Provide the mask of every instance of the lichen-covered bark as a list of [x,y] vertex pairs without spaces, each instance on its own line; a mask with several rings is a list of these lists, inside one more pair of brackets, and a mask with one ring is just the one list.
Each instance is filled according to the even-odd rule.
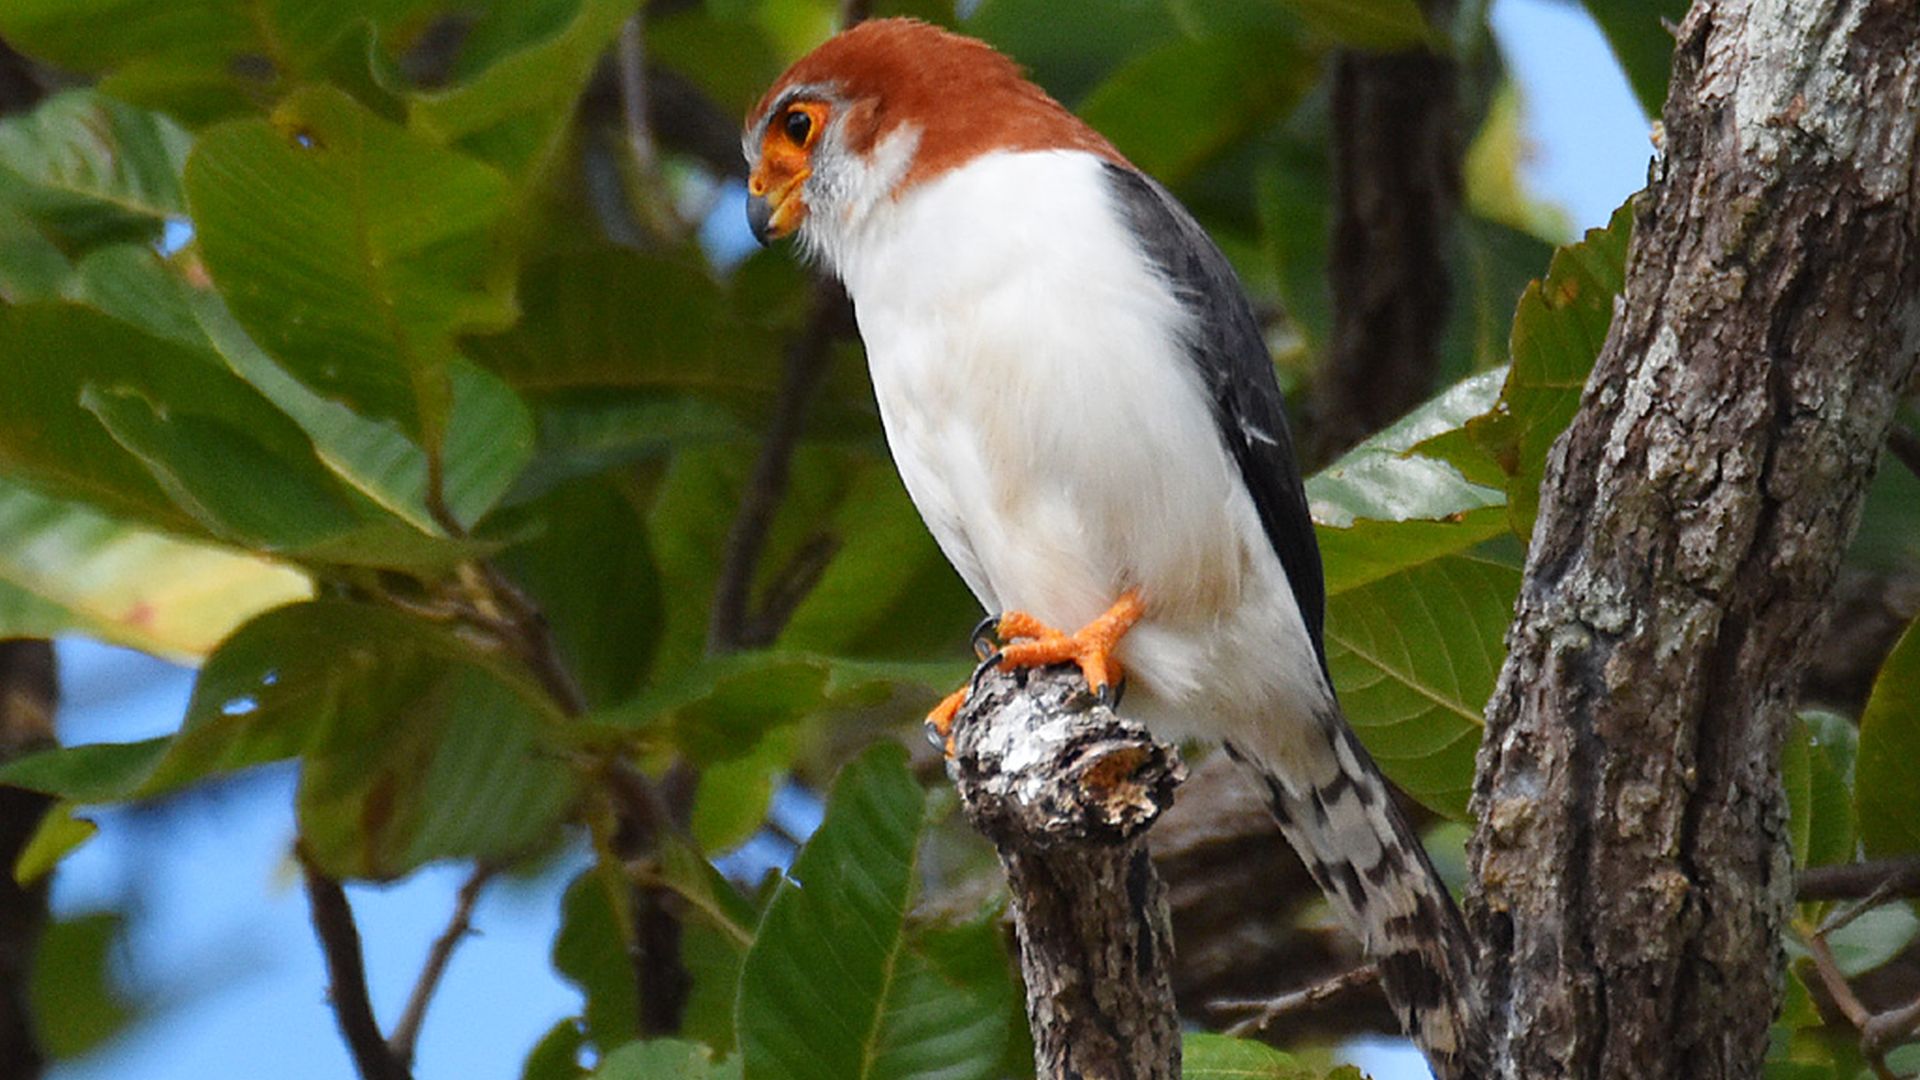
[[1111,710],[1092,704],[1077,673],[1070,669],[990,674],[981,680],[954,727],[954,751],[947,764],[970,820],[995,845],[1006,873],[1017,929],[1039,1080],[1179,1080],[1180,1041],[1171,983],[1172,941],[1164,888],[1147,853],[1144,832],[1171,803],[1185,770],[1175,752]]
[[1920,342],[1920,7],[1909,0],[1701,0],[1681,25],[1662,158],[1638,203],[1625,292],[1575,421],[1552,453],[1506,663],[1490,710],[1476,788],[1471,919],[1482,946],[1489,1028],[1502,1077],[1757,1077],[1780,987],[1781,935],[1793,888],[1778,758],[1811,639],[1901,390],[1910,383]]

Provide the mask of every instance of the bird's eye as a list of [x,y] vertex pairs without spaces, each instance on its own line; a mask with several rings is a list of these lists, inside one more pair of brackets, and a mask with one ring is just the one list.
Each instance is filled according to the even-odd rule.
[[804,148],[807,144],[813,128],[813,118],[807,113],[800,110],[788,111],[782,122],[785,135],[795,146]]

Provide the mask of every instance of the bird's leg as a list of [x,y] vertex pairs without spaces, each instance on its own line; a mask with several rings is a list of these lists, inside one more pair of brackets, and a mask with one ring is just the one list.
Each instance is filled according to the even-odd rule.
[[1012,642],[1001,648],[998,665],[1004,668],[1036,667],[1071,661],[1078,666],[1095,696],[1110,705],[1116,700],[1116,686],[1122,678],[1120,666],[1111,654],[1121,640],[1146,611],[1136,588],[1126,591],[1107,611],[1073,633],[1066,634],[1023,612],[1009,612],[1001,617],[997,629],[1002,640]]

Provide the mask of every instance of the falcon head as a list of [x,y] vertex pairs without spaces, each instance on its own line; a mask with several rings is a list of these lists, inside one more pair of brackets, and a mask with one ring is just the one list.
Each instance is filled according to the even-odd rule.
[[1013,62],[984,43],[910,18],[867,21],[835,36],[795,63],[769,90],[747,118],[742,147],[750,167],[748,217],[755,237],[763,243],[797,232],[804,251],[832,261],[888,205],[911,190],[982,155],[1001,150],[1075,149],[1123,162],[1108,142],[1021,74]]

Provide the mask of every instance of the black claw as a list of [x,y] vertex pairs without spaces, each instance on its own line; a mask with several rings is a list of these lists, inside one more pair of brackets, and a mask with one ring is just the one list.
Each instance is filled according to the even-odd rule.
[[1000,618],[999,614],[988,614],[977,623],[970,637],[972,648],[978,658],[984,661],[991,655],[996,654],[997,628]]
[[1102,685],[1095,690],[1094,695],[1099,704],[1109,709],[1117,709],[1126,689],[1126,679],[1123,675],[1117,682]]
[[996,669],[1003,658],[1002,653],[996,649],[982,659],[973,671],[969,684],[969,695],[977,693],[981,682],[986,674]]

